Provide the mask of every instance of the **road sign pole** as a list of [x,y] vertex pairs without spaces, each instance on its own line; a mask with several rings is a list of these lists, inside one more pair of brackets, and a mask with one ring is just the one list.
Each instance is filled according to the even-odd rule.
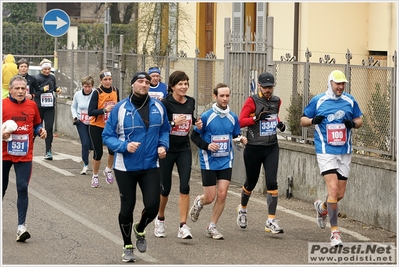
[[58,56],[57,51],[58,43],[58,39],[56,36],[54,39],[54,69],[57,70],[58,70]]

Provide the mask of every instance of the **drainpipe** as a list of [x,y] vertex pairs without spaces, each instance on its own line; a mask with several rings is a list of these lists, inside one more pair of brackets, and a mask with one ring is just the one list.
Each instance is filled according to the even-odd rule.
[[297,62],[298,60],[298,54],[299,30],[299,4],[301,3],[296,2],[294,5],[294,27],[293,46],[293,55],[296,59]]

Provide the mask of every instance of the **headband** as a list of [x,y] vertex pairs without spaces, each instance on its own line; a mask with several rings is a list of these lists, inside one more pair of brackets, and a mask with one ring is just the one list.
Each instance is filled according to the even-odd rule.
[[100,75],[100,79],[102,79],[106,76],[111,76],[112,78],[112,76],[111,72],[105,72]]
[[47,63],[43,63],[41,66],[42,71],[44,68],[51,68],[51,63],[45,62]]

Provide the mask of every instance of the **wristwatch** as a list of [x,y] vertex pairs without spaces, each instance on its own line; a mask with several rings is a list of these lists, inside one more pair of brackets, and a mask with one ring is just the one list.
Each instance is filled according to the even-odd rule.
[[175,125],[175,123],[173,119],[170,123],[170,124],[173,128]]

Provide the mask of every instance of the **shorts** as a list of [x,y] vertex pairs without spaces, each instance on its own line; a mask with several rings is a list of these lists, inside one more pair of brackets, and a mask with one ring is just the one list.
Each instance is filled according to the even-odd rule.
[[344,177],[348,178],[349,177],[350,169],[351,158],[351,154],[341,154],[337,155],[331,154],[317,154],[317,159],[320,171],[320,175],[321,174],[326,171],[331,170],[335,170]]
[[226,168],[228,169],[218,170],[209,170],[201,169],[202,181],[202,185],[205,186],[215,186],[217,182],[217,180],[221,180],[220,179],[231,181],[232,173],[232,168]]

